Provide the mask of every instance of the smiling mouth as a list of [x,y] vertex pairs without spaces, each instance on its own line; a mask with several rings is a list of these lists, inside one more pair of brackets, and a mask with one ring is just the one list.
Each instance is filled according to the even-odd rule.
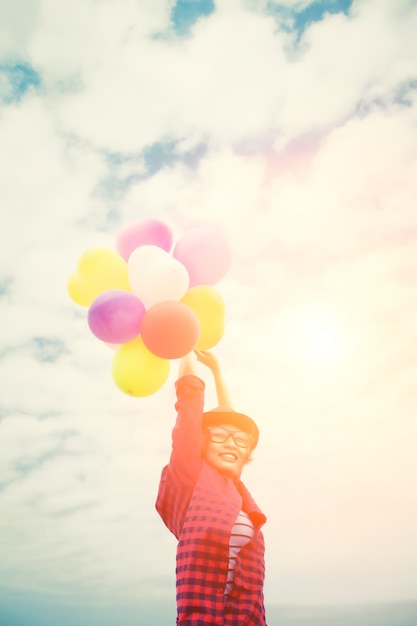
[[237,456],[235,454],[231,453],[224,453],[226,454],[221,454],[220,457],[224,460],[228,462],[234,462],[237,460]]

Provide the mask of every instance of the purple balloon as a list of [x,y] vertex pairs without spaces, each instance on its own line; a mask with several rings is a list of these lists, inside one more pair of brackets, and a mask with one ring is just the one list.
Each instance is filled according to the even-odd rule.
[[164,223],[158,219],[150,218],[129,225],[121,230],[116,239],[116,247],[119,254],[127,261],[134,250],[139,247],[145,245],[154,245],[159,247],[168,252],[171,250],[173,239],[172,230]]
[[88,313],[88,323],[92,333],[102,341],[115,344],[121,344],[130,341],[139,335],[142,319],[145,313],[145,308],[141,301],[132,293],[122,290],[110,290],[99,295],[91,304]]

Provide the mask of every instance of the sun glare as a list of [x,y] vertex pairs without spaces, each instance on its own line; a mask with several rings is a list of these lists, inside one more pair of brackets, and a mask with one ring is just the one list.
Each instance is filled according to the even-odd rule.
[[307,365],[320,366],[333,366],[344,361],[352,354],[354,347],[354,338],[351,330],[341,314],[323,305],[315,304],[307,304],[299,307],[289,315],[287,329],[289,333],[288,340],[288,345],[293,357]]

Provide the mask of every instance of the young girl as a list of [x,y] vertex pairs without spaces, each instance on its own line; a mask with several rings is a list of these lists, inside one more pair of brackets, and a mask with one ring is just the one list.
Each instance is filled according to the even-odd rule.
[[216,357],[208,351],[195,351],[198,360],[209,368],[213,374],[219,407],[204,413],[204,382],[196,376],[194,356],[189,354],[180,361],[179,378],[176,383],[177,400],[176,404],[177,418],[172,437],[172,451],[169,463],[162,471],[156,507],[165,524],[178,540],[176,567],[177,626],[266,626],[263,594],[264,574],[264,539],[260,528],[267,520],[240,479],[242,470],[258,442],[259,432],[255,422],[249,417],[234,410]]

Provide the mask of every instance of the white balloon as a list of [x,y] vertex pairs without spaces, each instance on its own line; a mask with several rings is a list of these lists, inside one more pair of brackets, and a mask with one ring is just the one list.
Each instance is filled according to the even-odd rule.
[[144,246],[137,247],[131,254],[129,258],[128,267],[137,267],[143,265],[147,265],[151,263],[155,260],[159,258],[164,258],[167,256],[169,256],[167,252],[158,246],[152,245],[142,245]]
[[173,300],[180,300],[189,288],[189,275],[184,265],[162,249],[156,246],[147,245],[137,248],[131,255],[128,262],[128,277],[130,286],[133,292],[142,302],[147,309],[159,302]]

